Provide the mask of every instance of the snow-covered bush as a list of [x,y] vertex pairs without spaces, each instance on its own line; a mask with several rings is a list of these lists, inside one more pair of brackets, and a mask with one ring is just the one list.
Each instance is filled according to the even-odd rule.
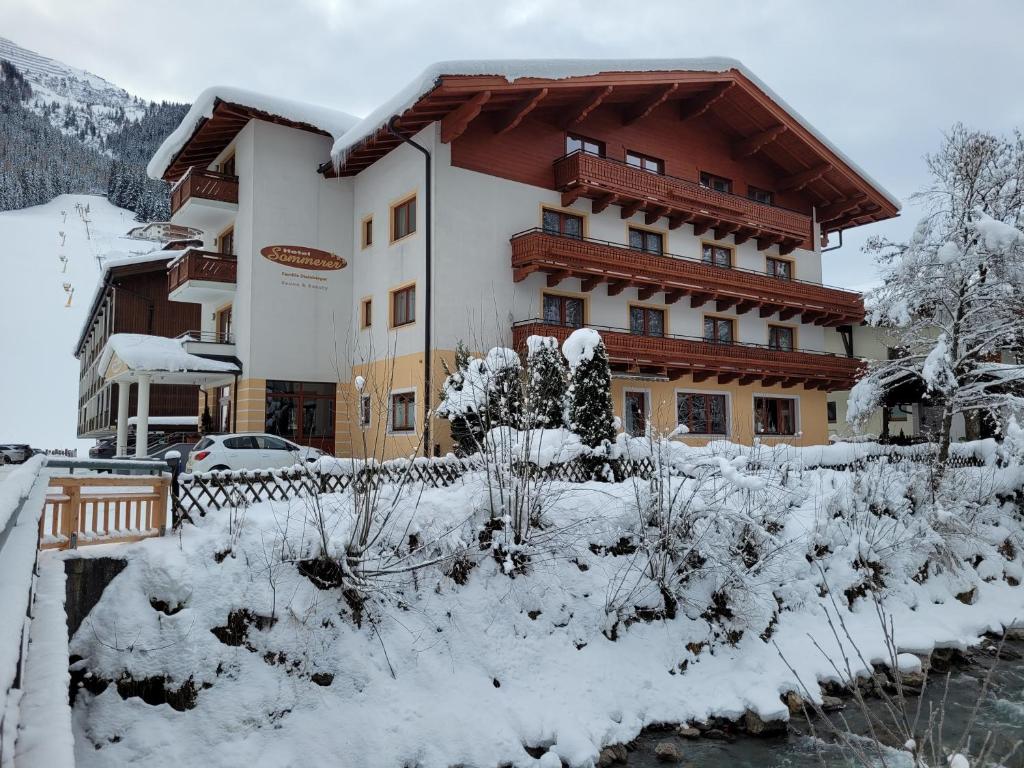
[[559,350],[557,340],[553,337],[531,336],[526,340],[528,348],[525,396],[525,411],[529,418],[523,427],[555,429],[565,425],[565,402],[568,385],[568,370],[564,359]]
[[574,331],[563,344],[563,353],[569,364],[570,372],[567,415],[568,426],[579,435],[586,445],[597,447],[614,440],[616,431],[611,393],[611,376],[607,352],[603,341],[597,331],[587,328],[581,328]]
[[442,387],[441,401],[436,412],[438,416],[449,421],[453,438],[465,455],[480,451],[484,436],[491,428],[499,426],[518,427],[522,419],[523,396],[522,387],[522,367],[518,356],[513,350],[496,346],[482,359],[474,357],[459,358],[455,371],[449,373]]

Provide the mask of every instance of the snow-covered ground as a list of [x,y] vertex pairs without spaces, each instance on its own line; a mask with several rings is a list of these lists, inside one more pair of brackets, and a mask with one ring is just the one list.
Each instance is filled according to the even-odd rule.
[[[861,473],[765,468],[756,480],[743,455],[709,462],[696,455],[687,481],[677,477],[659,492],[645,482],[534,485],[539,514],[526,544],[514,544],[487,522],[496,488],[484,472],[468,474],[450,488],[385,490],[378,502],[368,560],[357,567],[343,557],[358,523],[351,493],[212,512],[176,536],[116,548],[86,548],[81,556],[114,555],[129,560],[70,644],[90,678],[75,707],[76,756],[81,766],[155,765],[268,766],[356,765],[380,768],[518,765],[592,766],[602,745],[630,741],[646,725],[756,712],[766,719],[787,717],[780,693],[800,689],[785,663],[792,664],[805,682],[835,677],[833,669],[812,643],[835,652],[825,615],[842,616],[868,661],[882,661],[886,653],[867,583],[884,595],[901,649],[924,653],[937,646],[964,647],[1024,615],[1022,528],[1011,504],[992,500],[1022,483],[1020,467],[960,469],[949,487],[972,497],[928,504],[927,473],[908,465],[877,464]],[[665,578],[678,602],[671,611],[644,566],[663,540],[678,548]],[[353,568],[340,581],[363,589],[362,597],[309,576],[311,562],[323,551]],[[543,763],[525,751],[527,746],[551,751]],[[439,562],[411,573],[405,566],[439,558]],[[676,511],[666,523],[661,495]],[[155,703],[166,690],[175,705]]]
[[[44,205],[0,213],[0,268],[7,278],[0,282],[0,305],[3,309],[0,331],[0,442],[27,442],[42,448],[79,448],[80,456],[92,443],[76,439],[79,366],[72,354],[100,273],[97,257],[112,251],[131,253],[152,250],[153,244],[122,237],[134,224],[132,213],[109,204],[104,197],[88,195],[63,195]],[[76,205],[89,207],[88,225]],[[69,284],[74,292],[68,308],[65,284]],[[60,255],[67,256],[66,269]]]

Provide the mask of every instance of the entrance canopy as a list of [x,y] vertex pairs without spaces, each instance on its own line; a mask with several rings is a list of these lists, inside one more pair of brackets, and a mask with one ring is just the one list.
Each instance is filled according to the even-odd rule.
[[208,358],[186,352],[183,339],[178,339],[138,334],[114,334],[108,340],[98,364],[106,381],[129,383],[139,381],[141,375],[153,383],[205,385],[217,383],[240,372],[240,366],[235,362]]

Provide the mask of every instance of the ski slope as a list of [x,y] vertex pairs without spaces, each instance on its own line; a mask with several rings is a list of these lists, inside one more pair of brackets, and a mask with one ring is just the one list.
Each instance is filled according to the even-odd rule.
[[[138,253],[152,250],[152,243],[124,238],[123,234],[134,225],[132,213],[109,204],[104,197],[85,195],[62,195],[44,205],[0,213],[0,347],[0,442],[27,442],[38,448],[78,447],[81,454],[93,443],[76,439],[79,366],[72,354],[101,270],[97,258],[109,252]],[[65,282],[72,288],[70,307],[66,306],[69,294],[65,290]],[[75,205],[90,209],[87,215]],[[66,268],[60,254],[67,256]]]

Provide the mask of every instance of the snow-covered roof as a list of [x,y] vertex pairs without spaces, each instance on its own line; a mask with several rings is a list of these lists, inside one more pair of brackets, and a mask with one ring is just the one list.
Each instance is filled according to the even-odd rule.
[[100,371],[106,370],[114,354],[131,371],[183,372],[187,371],[236,373],[240,369],[234,363],[202,357],[188,353],[184,348],[185,340],[179,339],[139,334],[128,334],[123,333],[111,335],[101,355],[98,365]]
[[856,173],[881,193],[899,210],[900,201],[842,152],[739,60],[723,57],[674,59],[537,59],[459,60],[434,63],[392,97],[337,137],[331,151],[332,160],[336,167],[344,163],[351,150],[386,126],[391,116],[402,114],[437,86],[441,76],[500,76],[511,82],[523,78],[542,78],[555,80],[620,72],[698,72],[719,73],[735,70],[746,77]]
[[147,174],[154,179],[161,179],[176,156],[187,143],[202,120],[210,118],[218,101],[226,102],[280,117],[293,122],[308,125],[327,133],[337,140],[358,122],[358,118],[345,112],[320,105],[301,102],[228,86],[214,86],[204,90],[197,98],[180,124],[164,141],[153,156],[147,166]]

